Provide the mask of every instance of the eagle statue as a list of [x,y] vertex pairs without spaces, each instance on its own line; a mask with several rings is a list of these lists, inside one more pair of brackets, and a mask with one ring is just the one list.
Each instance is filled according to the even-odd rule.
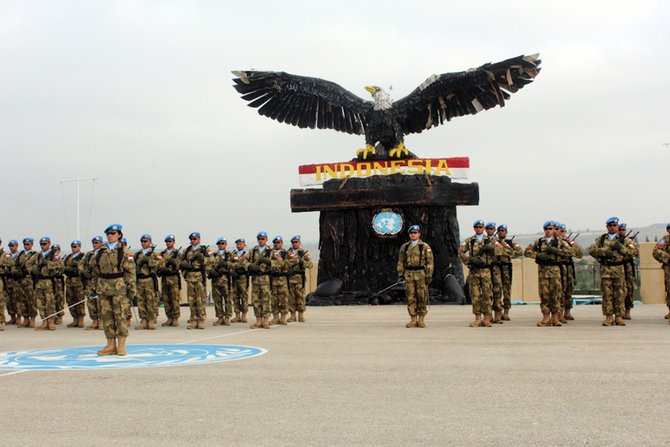
[[278,121],[304,128],[332,129],[351,134],[365,135],[366,147],[355,152],[359,159],[402,158],[414,157],[404,145],[404,135],[421,132],[459,116],[470,115],[498,106],[503,106],[510,95],[532,82],[540,70],[538,54],[511,58],[501,62],[485,64],[479,67],[460,72],[432,75],[407,96],[394,102],[388,93],[376,85],[364,87],[372,96],[373,101],[365,100],[332,82],[317,78],[300,76],[282,72],[260,71],[233,71],[235,88],[250,107],[258,108],[258,113]]

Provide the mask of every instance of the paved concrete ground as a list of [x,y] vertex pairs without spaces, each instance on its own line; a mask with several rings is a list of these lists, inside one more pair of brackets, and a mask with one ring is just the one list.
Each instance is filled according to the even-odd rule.
[[[560,328],[535,328],[539,306],[514,306],[511,322],[491,328],[469,328],[470,312],[467,306],[431,306],[426,329],[405,329],[406,313],[402,306],[309,308],[306,323],[255,331],[242,324],[212,328],[201,331],[187,331],[185,327],[131,332],[129,343],[212,343],[248,345],[266,348],[266,355],[246,360],[199,366],[132,370],[0,373],[1,445],[116,445],[133,446],[178,445],[440,445],[657,446],[670,444],[670,327],[664,319],[664,305],[641,305],[634,308],[633,319],[626,327],[601,327],[600,306],[579,306],[574,312],[578,320]],[[0,335],[0,351],[103,344],[103,332],[60,328],[56,332],[42,333],[11,327]]]

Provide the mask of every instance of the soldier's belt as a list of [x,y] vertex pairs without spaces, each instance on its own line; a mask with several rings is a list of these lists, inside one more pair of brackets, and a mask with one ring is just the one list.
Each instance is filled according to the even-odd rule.
[[541,267],[562,266],[562,263],[557,261],[541,262],[535,262]]
[[416,271],[420,270],[424,270],[427,268],[424,266],[406,266],[405,269],[407,270]]
[[270,272],[251,272],[251,276],[266,276],[270,275]]
[[487,270],[491,270],[492,266],[490,265],[480,265],[476,266],[470,266],[467,268],[471,271]]
[[283,272],[269,272],[270,276],[275,277],[283,277],[288,276],[287,273]]
[[153,275],[151,274],[137,274],[137,279],[148,279],[153,278]]
[[100,273],[99,276],[102,279],[114,279],[123,278],[124,274],[123,272],[118,272],[120,273],[109,273],[111,274]]
[[627,261],[617,261],[611,262],[613,261],[601,260],[603,261],[599,261],[602,266],[622,266],[627,263],[625,262]]
[[302,275],[306,272],[302,271],[295,271],[293,272],[289,272],[290,276],[298,275]]
[[40,280],[52,280],[57,278],[57,276],[55,275],[38,275],[37,279]]
[[167,272],[162,274],[163,277],[171,277],[178,276],[179,274],[179,272]]
[[65,276],[68,278],[77,278],[81,276],[77,273],[65,273]]

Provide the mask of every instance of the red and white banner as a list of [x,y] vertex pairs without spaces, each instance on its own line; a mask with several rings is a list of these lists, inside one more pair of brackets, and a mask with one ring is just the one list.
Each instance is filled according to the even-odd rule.
[[451,158],[426,158],[391,160],[360,160],[346,162],[305,165],[299,166],[300,186],[318,185],[332,179],[343,179],[348,177],[363,178],[378,175],[391,175],[395,174],[412,175],[424,175],[447,176],[453,179],[466,179],[469,168],[469,157],[453,157]]

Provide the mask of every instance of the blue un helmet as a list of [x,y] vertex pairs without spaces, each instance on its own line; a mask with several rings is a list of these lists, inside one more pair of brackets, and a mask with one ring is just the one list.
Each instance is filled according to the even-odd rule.
[[618,225],[619,223],[619,218],[617,217],[611,217],[607,219],[606,224],[606,225],[610,226],[611,225]]
[[492,221],[490,221],[486,223],[485,226],[486,229],[496,229],[496,223]]

